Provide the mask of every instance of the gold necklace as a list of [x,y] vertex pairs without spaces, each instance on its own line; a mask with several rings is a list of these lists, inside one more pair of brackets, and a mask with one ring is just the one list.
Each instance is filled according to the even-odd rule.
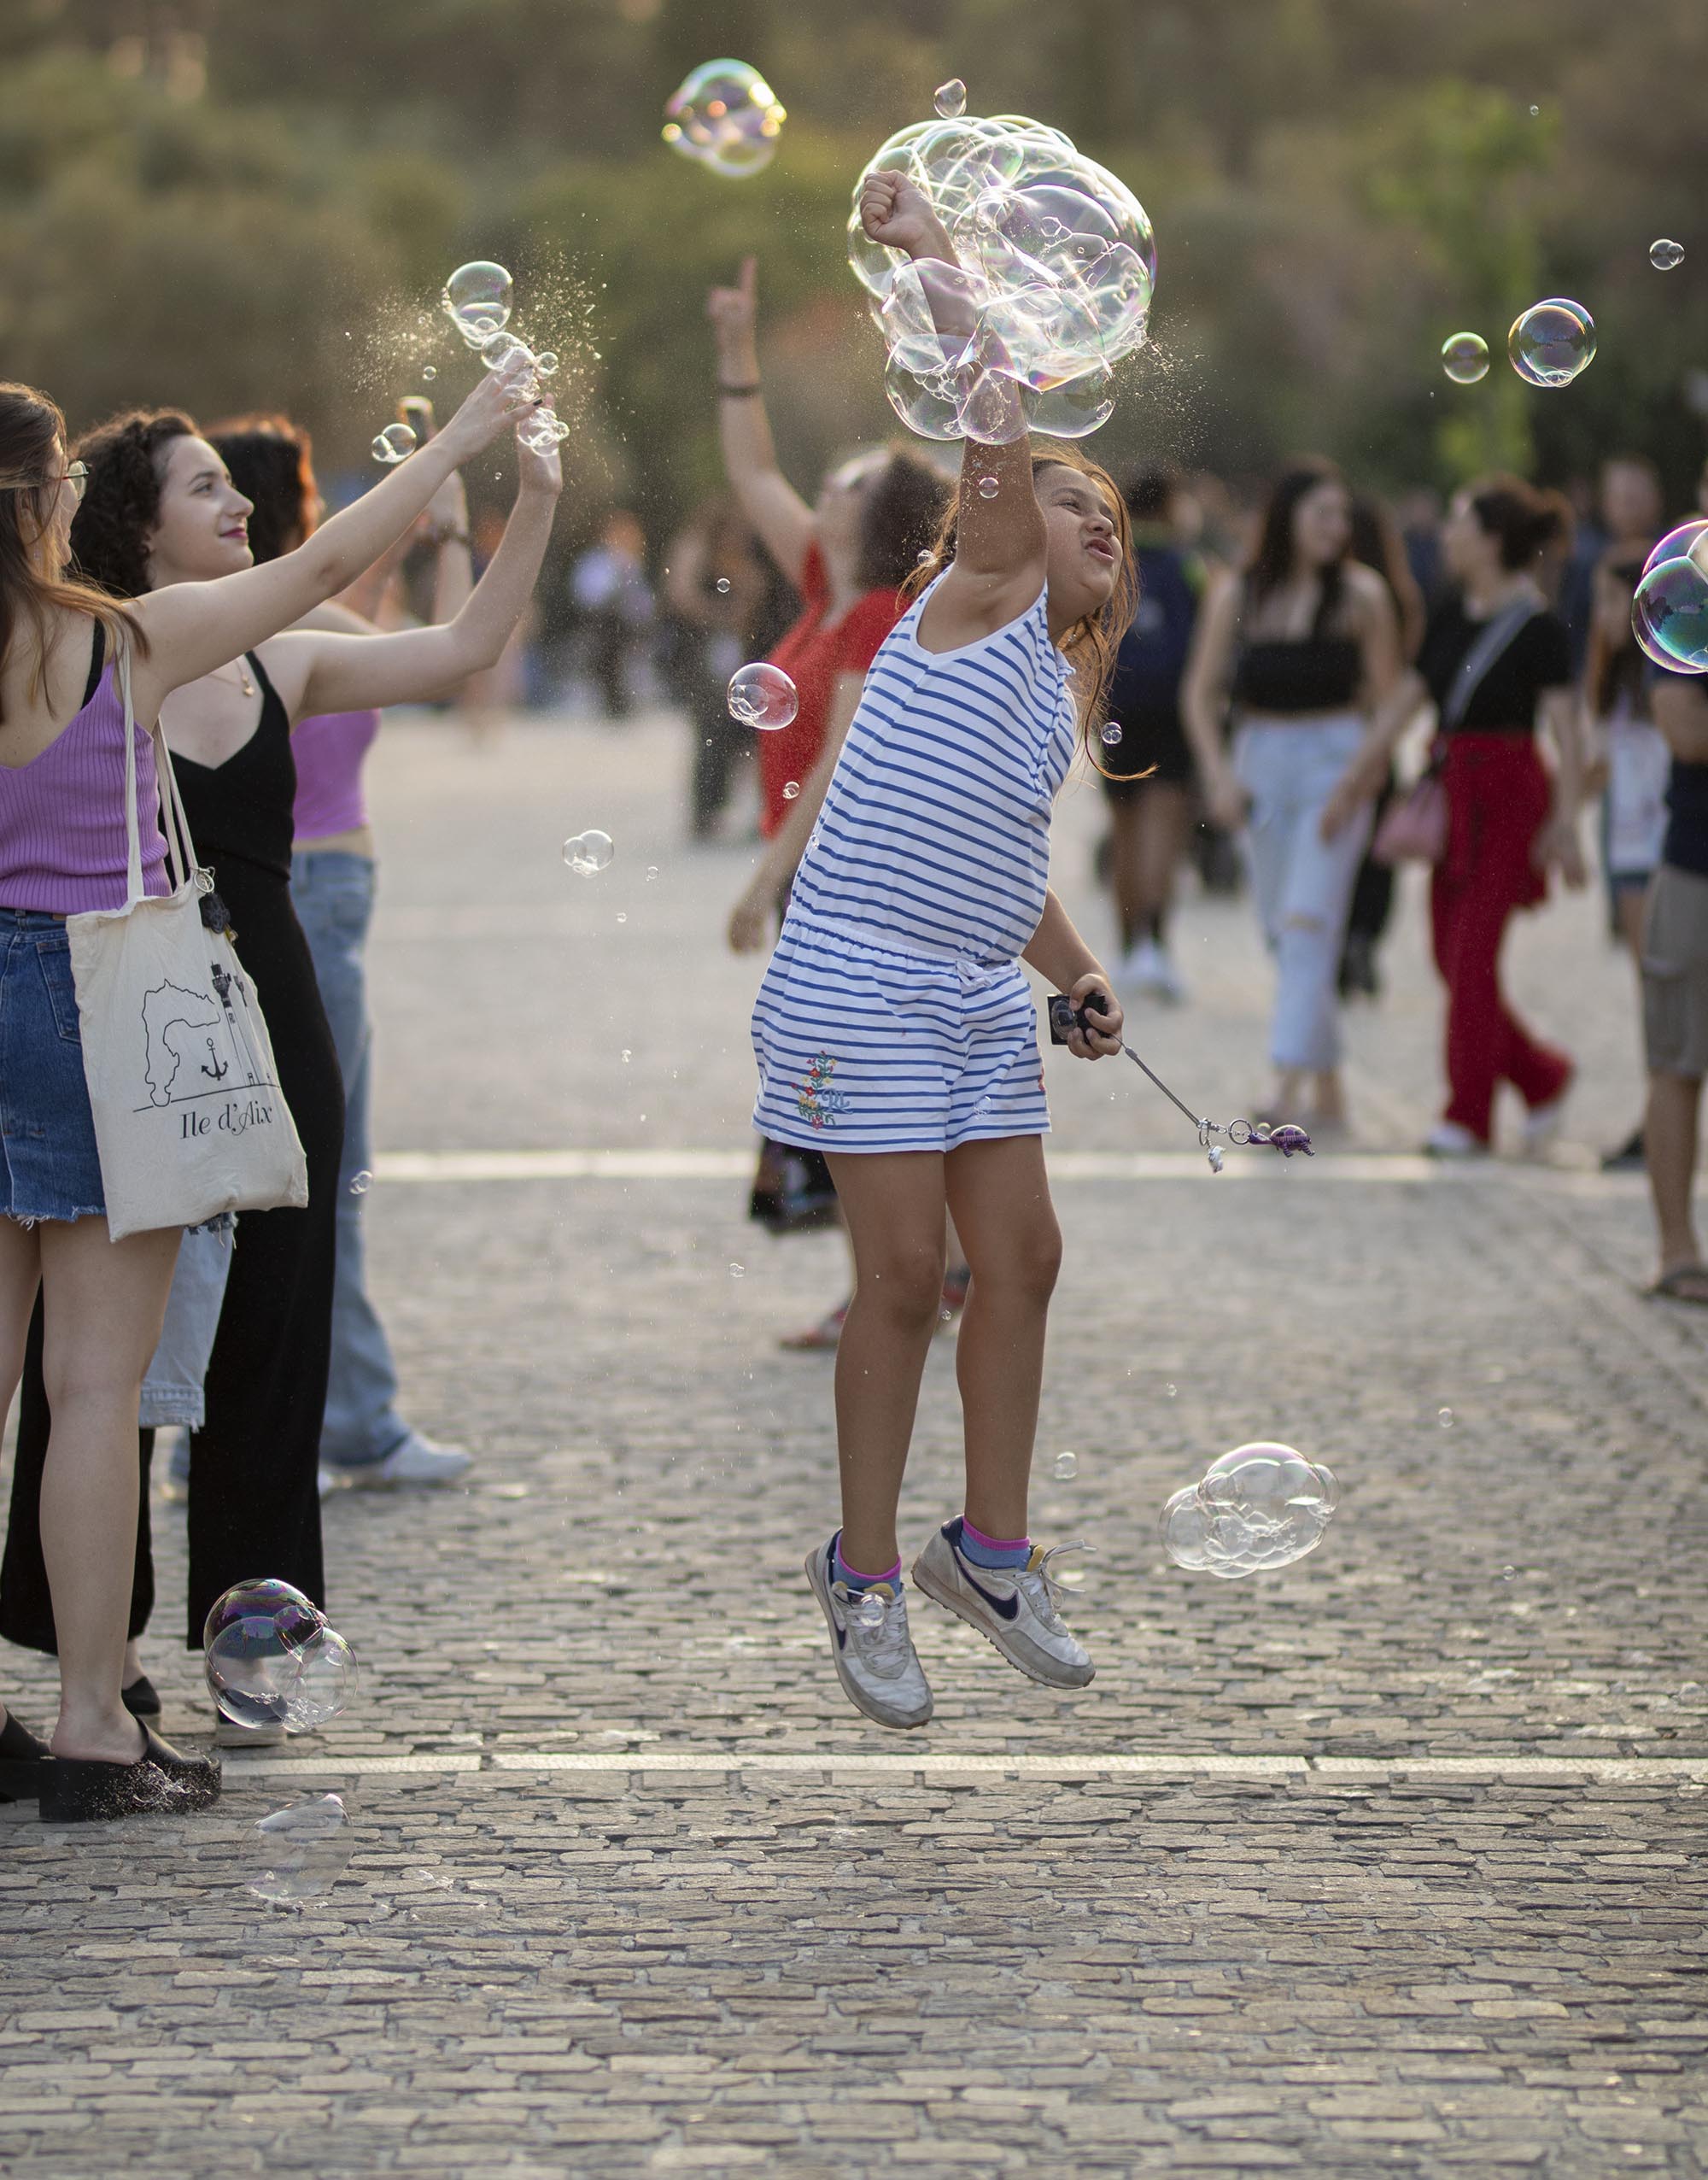
[[[235,664],[241,693],[247,697],[253,698],[256,693],[255,686],[243,659],[238,659]],[[210,674],[209,678],[219,678],[218,672]]]

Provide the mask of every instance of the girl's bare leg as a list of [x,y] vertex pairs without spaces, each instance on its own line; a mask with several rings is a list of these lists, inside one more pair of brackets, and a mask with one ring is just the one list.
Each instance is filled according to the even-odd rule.
[[939,1152],[905,1152],[828,1157],[855,1256],[856,1287],[837,1351],[835,1389],[845,1560],[860,1573],[881,1573],[899,1558],[896,1515],[923,1368],[938,1321],[945,1264],[944,1160]]
[[948,1197],[974,1274],[957,1346],[957,1372],[965,1421],[966,1517],[991,1538],[1015,1540],[1027,1535],[1027,1491],[1036,1433],[1048,1309],[1060,1266],[1062,1240],[1049,1194],[1041,1137],[1027,1136],[968,1144],[948,1154],[944,1163]]
[[[27,1333],[40,1278],[40,1259],[37,1229],[25,1228],[9,1218],[0,1218],[0,1432],[3,1429],[22,1373]],[[8,1714],[0,1705],[0,1725]]]
[[52,1596],[61,1669],[61,1710],[50,1744],[56,1755],[129,1762],[142,1753],[142,1731],[120,1701],[135,1551],[138,1483],[137,1433],[140,1385],[160,1336],[181,1236],[177,1228],[111,1241],[104,1217],[44,1223],[38,1229],[45,1311],[44,1374],[53,1420],[41,1491],[40,1519],[44,1558]]

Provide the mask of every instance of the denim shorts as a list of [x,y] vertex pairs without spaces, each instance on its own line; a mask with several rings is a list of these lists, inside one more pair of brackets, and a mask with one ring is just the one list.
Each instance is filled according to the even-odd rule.
[[67,935],[63,919],[43,911],[0,909],[0,1215],[26,1222],[105,1215],[104,1193],[86,1084]]

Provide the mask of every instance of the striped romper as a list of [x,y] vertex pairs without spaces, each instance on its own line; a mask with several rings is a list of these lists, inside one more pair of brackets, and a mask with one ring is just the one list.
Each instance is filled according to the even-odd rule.
[[795,884],[781,935],[756,1001],[752,1026],[761,1081],[754,1122],[772,1139],[833,1152],[946,1152],[971,1140],[1045,1133],[1050,1128],[1032,998],[1018,957],[1033,935],[1045,904],[1050,807],[1073,759],[1076,716],[1065,661],[1049,637],[1046,594],[1002,630],[951,652],[927,652],[916,635],[928,588],[879,648]]

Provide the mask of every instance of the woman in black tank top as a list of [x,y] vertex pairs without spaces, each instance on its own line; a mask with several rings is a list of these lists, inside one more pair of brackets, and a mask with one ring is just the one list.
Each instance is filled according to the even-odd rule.
[[[1326,462],[1307,462],[1284,474],[1272,491],[1249,570],[1215,586],[1202,613],[1184,694],[1185,720],[1210,817],[1222,827],[1243,832],[1255,899],[1278,976],[1270,1048],[1277,1075],[1272,1111],[1330,1129],[1342,1121],[1337,976],[1352,893],[1372,818],[1367,799],[1348,806],[1342,791],[1401,674],[1397,616],[1382,578],[1349,557],[1351,500],[1337,472]],[[1231,755],[1224,739],[1230,714],[1236,731]]]

